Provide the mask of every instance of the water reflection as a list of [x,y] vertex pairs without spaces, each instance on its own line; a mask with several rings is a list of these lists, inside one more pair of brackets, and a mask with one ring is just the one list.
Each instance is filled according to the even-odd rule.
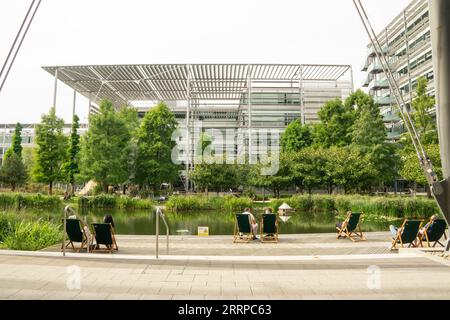
[[[186,234],[195,235],[197,234],[198,227],[209,227],[210,235],[232,235],[234,228],[234,215],[231,213],[209,212],[196,212],[174,213],[166,212],[166,217],[172,235],[178,235],[177,231],[186,230]],[[155,235],[155,214],[149,210],[145,211],[103,210],[95,210],[79,211],[80,218],[85,219],[89,224],[102,222],[105,215],[109,214],[113,216],[115,222],[117,234],[130,235]],[[336,222],[341,221],[332,213],[320,213],[322,214],[300,213],[298,212],[293,214],[290,220],[285,223],[279,220],[280,234],[300,234],[323,233],[332,233],[336,231],[335,226]],[[23,211],[13,213],[27,220],[34,220],[41,219],[60,223],[63,216],[62,211],[55,211],[21,210]],[[361,228],[366,232],[383,231],[387,231],[391,222],[374,222],[364,221]],[[256,211],[254,216],[259,220],[262,212]],[[161,226],[161,232],[165,233],[163,225]],[[400,220],[393,224],[400,224]]]

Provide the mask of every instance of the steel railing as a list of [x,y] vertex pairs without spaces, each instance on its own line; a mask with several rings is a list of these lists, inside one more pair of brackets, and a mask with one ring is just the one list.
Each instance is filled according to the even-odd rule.
[[159,259],[159,224],[160,217],[163,221],[166,229],[166,254],[169,255],[169,250],[170,230],[167,221],[163,212],[161,208],[159,206],[156,211],[156,251],[155,256],[156,254],[156,259]]

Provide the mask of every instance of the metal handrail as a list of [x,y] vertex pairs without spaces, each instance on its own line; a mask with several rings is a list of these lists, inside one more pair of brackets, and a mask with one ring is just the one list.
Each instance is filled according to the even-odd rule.
[[163,221],[166,229],[166,254],[169,255],[169,248],[170,230],[164,214],[161,207],[158,207],[156,213],[156,259],[159,259],[159,221],[160,217]]

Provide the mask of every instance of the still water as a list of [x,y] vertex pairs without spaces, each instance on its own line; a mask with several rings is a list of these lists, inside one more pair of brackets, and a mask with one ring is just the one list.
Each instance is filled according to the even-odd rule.
[[[199,227],[209,227],[210,235],[232,235],[234,230],[234,215],[231,213],[209,212],[186,212],[184,213],[166,213],[166,218],[172,235],[179,235],[181,230],[186,230],[188,235],[196,235]],[[96,210],[90,210],[88,211],[78,212],[78,216],[89,223],[93,223],[102,222],[104,216],[109,214],[114,217],[116,233],[124,235],[154,235],[156,218],[154,213],[150,211]],[[341,220],[337,219],[334,214],[330,213],[315,214],[307,213],[294,213],[291,219],[286,223],[279,221],[280,231],[281,234],[300,234],[323,233],[331,233],[335,232],[335,224]],[[11,212],[31,221],[40,219],[60,223],[63,218],[63,211],[47,211],[23,210],[20,212]],[[377,222],[363,221],[362,226],[363,231],[367,232],[382,231],[388,231],[389,225],[393,222]],[[161,233],[166,233],[162,221],[161,221]],[[255,215],[258,221],[262,212],[256,212]],[[400,224],[401,220],[393,223]]]

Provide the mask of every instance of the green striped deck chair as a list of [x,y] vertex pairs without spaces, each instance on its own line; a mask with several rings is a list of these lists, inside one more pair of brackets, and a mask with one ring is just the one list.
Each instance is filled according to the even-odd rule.
[[261,242],[266,243],[270,242],[271,243],[277,243],[279,239],[278,228],[278,219],[276,215],[274,214],[264,214],[261,219],[260,229],[261,237]]
[[[79,252],[84,249],[88,247],[88,238],[82,224],[80,220],[76,219],[66,219],[66,232],[68,239],[68,243],[62,245],[67,247],[71,246],[74,252]],[[74,243],[79,243],[80,245],[79,247],[75,247]],[[63,250],[65,247],[60,248]]]
[[[421,245],[421,240],[418,236],[419,231],[423,223],[423,220],[415,220],[405,219],[405,220],[401,228],[399,229],[395,238],[392,238],[392,243],[391,250],[397,250],[399,243],[403,249],[408,244],[408,248],[415,247]],[[420,244],[415,244],[416,240],[418,240]]]
[[421,242],[426,242],[428,245],[428,247],[431,247],[431,243],[433,243],[433,249],[438,244],[443,247],[445,247],[445,245],[440,242],[443,237],[447,240],[446,230],[447,228],[447,222],[443,219],[438,219],[440,220],[431,221],[427,228],[426,228],[424,232],[420,237]]
[[337,239],[344,238],[349,238],[352,242],[361,241],[367,241],[363,234],[360,227],[360,221],[363,213],[349,213],[345,221],[341,225],[336,227],[338,234]]
[[252,230],[250,222],[250,216],[245,214],[236,214],[234,233],[234,243],[248,243],[253,237]]
[[[92,224],[92,228],[94,233],[94,236],[96,241],[96,245],[94,248],[93,252],[100,251],[106,251],[110,253],[114,251],[119,251],[118,246],[115,237],[114,231],[111,224]],[[107,249],[101,249],[102,244]]]

